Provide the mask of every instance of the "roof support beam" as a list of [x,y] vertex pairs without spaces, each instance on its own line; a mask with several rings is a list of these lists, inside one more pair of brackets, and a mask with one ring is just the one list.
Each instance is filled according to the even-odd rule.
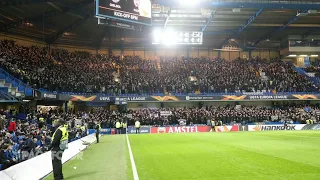
[[10,6],[23,5],[34,4],[46,2],[48,0],[5,0],[1,2],[0,1],[0,6],[3,7]]
[[228,40],[234,36],[238,35],[239,34],[245,30],[246,28],[247,27],[262,13],[263,9],[264,8],[260,9],[256,12],[250,17],[248,18],[250,19],[246,20],[244,25],[240,27],[237,31],[230,36],[224,41],[223,42],[221,46],[223,46],[227,41],[228,43]]
[[97,49],[101,49],[102,44],[106,37],[106,35],[108,35],[108,39],[110,44],[110,37],[111,37],[110,33],[111,35],[110,30],[111,28],[107,26],[103,27],[104,32],[101,34],[101,35],[97,40]]
[[[304,9],[320,9],[320,4],[316,2],[308,1],[295,1],[291,2],[291,1],[284,2],[280,1],[262,0],[253,0],[250,2],[243,2],[243,0],[232,0],[232,2],[227,2],[214,0],[210,1],[205,1],[194,6],[194,8],[210,8],[208,7],[215,8],[241,8],[262,9],[260,8],[269,9],[297,9],[295,10]],[[155,4],[158,4],[168,6],[177,6],[182,5],[176,0],[154,0]]]
[[320,31],[320,28],[313,28],[315,29],[311,29],[303,34],[302,37],[303,39],[306,38],[312,34],[312,33]]
[[263,10],[263,8],[260,9],[249,18],[244,25],[239,28],[236,34],[238,34],[242,32],[247,27],[261,14]]
[[79,19],[75,21],[75,22],[61,30],[56,33],[52,36],[46,39],[46,42],[49,44],[51,44],[56,40],[65,32],[69,31],[74,28],[78,26],[88,19],[89,17],[89,15],[88,15],[83,19]]
[[206,24],[201,28],[201,31],[204,32],[209,24],[212,20],[217,11],[217,9],[214,9],[211,13],[210,17],[206,20]]
[[[270,32],[266,35],[261,38],[255,42],[255,46],[257,46],[260,42],[269,38],[274,34],[277,32],[281,31],[289,26],[300,18],[301,17],[296,15],[293,17],[286,23],[281,27],[277,28]],[[301,11],[301,13],[305,13],[309,11],[308,10],[305,10]]]
[[168,12],[167,17],[164,24],[164,30],[166,27],[171,14],[171,8]]
[[4,30],[8,30],[14,28],[15,28],[20,25],[27,21],[31,21],[32,22],[42,20],[53,16],[57,14],[58,13],[65,13],[75,9],[77,9],[87,5],[94,2],[91,0],[84,0],[82,2],[70,7],[64,7],[61,12],[57,12],[57,9],[49,11],[46,11],[40,12],[31,17],[27,17],[23,19],[16,22],[9,23],[2,27],[0,29]]

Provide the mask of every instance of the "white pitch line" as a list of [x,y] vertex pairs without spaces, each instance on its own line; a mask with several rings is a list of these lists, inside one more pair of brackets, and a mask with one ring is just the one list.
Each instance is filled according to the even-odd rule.
[[131,164],[133,174],[134,180],[139,180],[139,178],[135,163],[132,151],[129,140],[128,135],[129,134],[126,134],[128,149],[129,149],[129,153]]

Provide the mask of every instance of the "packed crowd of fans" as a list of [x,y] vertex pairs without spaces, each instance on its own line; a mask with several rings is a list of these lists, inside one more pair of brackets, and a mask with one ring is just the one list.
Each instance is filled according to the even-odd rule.
[[5,169],[15,164],[31,158],[35,156],[43,153],[49,150],[51,142],[51,137],[56,128],[54,121],[62,118],[67,121],[69,137],[69,142],[73,141],[82,137],[86,135],[86,131],[87,125],[91,119],[99,115],[100,114],[95,113],[90,116],[82,119],[83,113],[71,114],[64,114],[60,111],[39,112],[34,112],[27,115],[26,119],[21,120],[16,118],[8,111],[1,111],[0,124],[0,164],[2,169]]
[[42,48],[34,46],[30,47],[25,47],[17,45],[12,41],[5,40],[0,42],[0,51],[1,67],[8,71],[16,77],[36,88],[43,88],[52,91],[67,92],[90,93],[119,94],[140,94],[163,93],[192,93],[196,92],[207,93],[214,93],[255,92],[259,91],[266,92],[315,92],[317,89],[307,77],[300,75],[288,64],[277,59],[267,61],[257,58],[246,60],[240,60],[228,61],[218,58],[213,59],[203,58],[179,58],[161,57],[158,61],[144,60],[137,56],[125,56],[121,61],[119,57],[98,54],[100,55],[94,55],[87,52],[69,52],[64,49],[53,49],[49,52],[47,48]]
[[311,73],[315,73],[315,77],[320,78],[320,61],[319,59],[315,59],[311,62],[311,66],[310,66],[306,68],[304,68],[305,71]]
[[285,121],[291,123],[305,123],[307,119],[316,123],[320,122],[320,109],[318,104],[314,105],[295,105],[294,104],[281,106],[247,106],[241,105],[229,106],[212,106],[185,108],[156,108],[134,109],[123,112],[106,110],[104,107],[95,107],[89,112],[82,112],[72,113],[72,109],[70,113],[64,113],[60,110],[53,109],[45,110],[39,110],[29,113],[24,121],[12,118],[12,110],[0,111],[0,163],[3,169],[7,168],[15,164],[33,157],[49,150],[52,135],[55,129],[54,125],[54,121],[61,118],[67,121],[70,142],[86,135],[87,129],[94,129],[98,123],[104,128],[114,128],[117,121],[128,122],[128,126],[134,126],[136,120],[141,121],[141,125],[160,126],[174,126],[179,125],[180,120],[184,120],[187,125],[210,125],[211,120],[225,124],[246,124],[276,122],[282,123]]
[[[320,108],[319,104],[313,105],[299,105],[287,104],[289,105],[275,106],[249,106],[241,105],[229,106],[231,105],[223,106],[206,106],[201,108],[197,107],[187,108],[149,108],[133,109],[123,112],[106,110],[103,108],[93,111],[87,115],[91,116],[95,113],[95,118],[91,118],[101,123],[101,128],[114,128],[116,121],[127,121],[129,126],[134,126],[136,120],[140,121],[141,125],[162,126],[167,126],[178,125],[180,119],[186,119],[187,125],[194,124],[208,124],[208,121],[214,120],[218,121],[222,121],[223,124],[247,124],[256,123],[279,122],[289,121],[293,123],[304,123],[310,119],[316,122],[320,122]],[[89,122],[87,127],[92,129],[94,126],[94,122]],[[163,115],[162,112],[166,112],[166,115]],[[171,115],[167,115],[169,111]]]
[[[222,121],[223,124],[244,124],[268,122],[280,122],[289,121],[293,123],[304,123],[310,119],[315,122],[319,122],[320,118],[320,109],[318,105],[307,106],[305,105],[297,105],[275,106],[271,107],[261,106],[249,106],[239,105],[237,106],[208,106],[201,108],[172,108],[150,109],[145,109],[131,110],[127,113],[131,113],[133,115],[133,119],[128,121],[128,125],[133,125],[135,120],[138,119],[142,124],[146,125],[161,126],[170,125],[174,125],[179,124],[179,119],[185,119],[188,125],[191,124],[208,124],[208,121],[214,120],[217,121]],[[170,111],[172,114],[168,116],[161,116],[161,111]]]

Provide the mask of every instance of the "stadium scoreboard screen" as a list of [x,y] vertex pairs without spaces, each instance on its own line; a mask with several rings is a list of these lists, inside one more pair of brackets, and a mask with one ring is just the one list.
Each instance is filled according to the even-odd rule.
[[203,34],[202,32],[190,31],[189,32],[185,31],[173,31],[167,30],[169,31],[155,31],[153,34],[152,44],[167,44],[189,45],[201,45],[203,42]]
[[107,18],[134,23],[136,23],[146,25],[151,25],[151,0],[96,0],[96,17],[99,18]]

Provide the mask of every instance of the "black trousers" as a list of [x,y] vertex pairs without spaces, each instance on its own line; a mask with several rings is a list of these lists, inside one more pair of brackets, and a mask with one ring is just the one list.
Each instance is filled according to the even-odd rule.
[[96,138],[98,144],[99,142],[99,133],[96,133]]
[[121,128],[117,128],[117,134],[121,134]]
[[53,170],[54,180],[60,180],[64,179],[62,171],[62,157],[63,151],[60,150],[56,151],[52,150],[51,153],[52,158],[52,162]]
[[140,127],[139,127],[137,128],[136,129],[136,134],[138,134],[139,133],[140,135]]

